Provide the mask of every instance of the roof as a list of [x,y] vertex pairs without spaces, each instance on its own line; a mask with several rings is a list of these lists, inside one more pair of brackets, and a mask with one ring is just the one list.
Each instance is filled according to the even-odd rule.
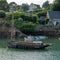
[[46,17],[47,16],[40,16],[40,20],[44,20]]
[[60,19],[60,11],[48,11],[48,12],[47,16],[48,14],[48,18],[53,19]]

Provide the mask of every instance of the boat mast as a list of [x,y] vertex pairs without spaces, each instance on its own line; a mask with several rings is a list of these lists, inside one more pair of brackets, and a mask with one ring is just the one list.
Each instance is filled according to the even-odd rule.
[[14,26],[14,6],[16,5],[12,4],[10,7],[10,10],[12,14],[12,17],[11,24],[12,22],[11,27],[11,41],[14,40],[15,31]]

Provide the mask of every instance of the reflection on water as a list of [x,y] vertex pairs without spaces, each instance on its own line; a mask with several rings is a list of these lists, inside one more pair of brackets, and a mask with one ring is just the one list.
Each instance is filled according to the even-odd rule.
[[[53,46],[51,46],[47,48],[44,50],[29,50],[15,49],[10,49],[6,47],[7,48],[0,48],[0,60],[60,60],[60,49],[59,44],[60,46],[60,41],[59,40],[54,38],[55,39],[52,38],[48,40],[45,41],[48,42],[53,43]],[[4,45],[4,42],[1,43],[0,41],[1,45],[3,43]]]

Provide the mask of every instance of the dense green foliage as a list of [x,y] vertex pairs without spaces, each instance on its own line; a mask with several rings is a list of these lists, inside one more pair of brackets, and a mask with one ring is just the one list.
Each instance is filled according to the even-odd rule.
[[[33,32],[34,31],[34,29],[37,25],[44,25],[47,24],[49,20],[46,18],[47,11],[50,10],[50,8],[52,9],[55,10],[55,9],[58,9],[58,7],[55,7],[59,5],[60,6],[59,4],[59,0],[56,1],[53,3],[51,8],[49,3],[49,1],[47,1],[43,3],[43,7],[41,8],[40,5],[36,5],[36,4],[33,5],[37,6],[37,8],[32,11],[28,12],[29,8],[30,5],[27,4],[18,5],[15,2],[12,2],[9,5],[6,0],[2,0],[0,1],[1,4],[0,4],[0,11],[1,9],[5,11],[5,13],[4,12],[0,12],[0,17],[5,17],[5,13],[6,13],[6,18],[5,18],[7,22],[11,24],[11,20],[12,20],[12,12],[9,12],[10,11],[10,6],[14,4],[15,6],[13,7],[14,8],[13,16],[14,16],[15,27],[18,28],[20,30],[25,32],[29,31],[29,32]],[[45,16],[45,18],[41,20],[40,18],[41,16]],[[7,10],[8,12],[6,12]],[[56,4],[54,5],[54,4]],[[55,5],[57,5],[55,6]]]
[[37,12],[38,17],[42,16],[46,16],[47,12],[48,11],[42,11],[38,13]]
[[36,24],[32,22],[23,21],[21,18],[17,20],[15,20],[15,26],[20,30],[24,32],[33,32],[35,27],[36,27]]
[[[30,12],[32,13],[28,13],[21,11],[14,11],[14,14],[13,15],[14,15],[15,27],[24,32],[29,32],[27,31],[32,32],[33,32],[35,27],[40,24],[41,24],[45,25],[48,21],[46,19],[42,20],[40,20],[40,16],[46,16],[46,10],[44,13],[44,11],[36,13],[34,12],[36,11]],[[11,16],[12,18],[12,13],[11,12],[7,12],[9,13],[6,13],[6,19],[7,21],[11,21],[12,20]]]
[[[32,32],[33,32],[35,27],[37,26],[36,21],[37,23],[37,16],[33,14],[34,15],[28,14],[27,14],[24,12],[18,11],[14,11],[14,14],[13,15],[14,15],[15,27],[22,31],[27,32],[27,31]],[[6,19],[9,23],[12,19],[12,13],[10,12],[9,12],[7,13],[6,14]]]
[[[14,14],[14,19],[17,19],[22,18],[24,20],[22,21],[27,21],[36,23],[37,21],[37,15],[32,14],[34,15],[28,14],[27,14],[24,12],[15,11]],[[11,20],[12,14],[13,13],[9,12],[6,14],[6,19],[9,20]]]
[[60,0],[55,0],[51,7],[52,10],[56,11],[60,11]]
[[8,11],[9,10],[9,6],[6,0],[0,0],[0,10]]
[[[41,9],[40,5],[34,4],[32,3],[32,4],[35,5],[37,8],[34,9],[32,8],[33,10],[32,11],[29,11],[29,8],[30,8],[31,4],[29,5],[27,4],[18,5],[15,2],[12,2],[10,3],[8,5],[7,0],[0,0],[0,18],[6,18],[2,20],[2,19],[0,19],[0,21],[2,21],[4,24],[6,19],[6,22],[10,25],[11,24],[11,20],[12,20],[12,14],[14,17],[13,19],[15,24],[14,26],[18,29],[21,30],[22,32],[30,32],[31,33],[37,32],[35,31],[35,28],[36,26],[45,25],[49,22],[49,19],[46,16],[47,15],[47,11],[49,11],[51,7],[51,10],[54,10],[54,11],[60,11],[60,0],[56,0],[52,4],[49,3],[49,1],[47,1],[43,3],[43,5]],[[13,7],[13,13],[11,12],[12,9],[10,8]],[[13,5],[15,5],[13,6]],[[5,13],[7,13],[5,14]],[[43,18],[42,18],[43,17]],[[41,18],[42,18],[42,19]]]
[[0,10],[0,18],[5,18],[6,15],[4,11]]
[[43,3],[42,7],[44,8],[48,8],[50,6],[49,1],[47,1]]
[[27,4],[22,4],[21,8],[25,11],[29,10],[29,5]]

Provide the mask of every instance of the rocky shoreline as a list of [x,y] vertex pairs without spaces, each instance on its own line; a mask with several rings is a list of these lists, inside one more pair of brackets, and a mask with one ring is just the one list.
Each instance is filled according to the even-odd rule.
[[[26,31],[24,32],[23,30],[22,33],[19,29],[15,28],[14,27],[15,33],[14,31],[16,39],[18,37],[22,37],[30,35],[36,35],[36,36],[40,35],[44,36],[43,35],[47,36],[56,37],[60,37],[60,26],[52,26],[48,25],[50,26],[46,25],[45,26],[43,25],[39,25],[41,26],[37,26],[34,30],[36,30],[34,32]],[[11,32],[11,26],[8,25],[10,24],[0,24],[0,38],[10,38]]]

